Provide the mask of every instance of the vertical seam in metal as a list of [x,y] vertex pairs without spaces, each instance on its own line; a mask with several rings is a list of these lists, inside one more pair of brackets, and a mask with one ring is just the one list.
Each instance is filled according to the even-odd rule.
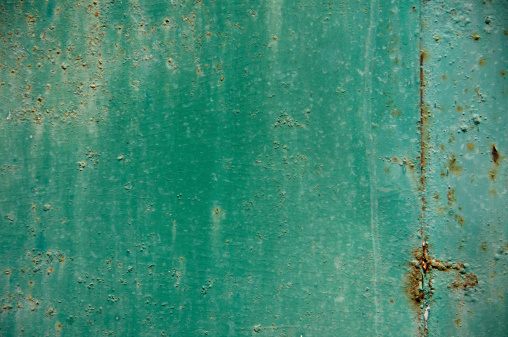
[[426,193],[426,157],[427,151],[426,151],[428,136],[428,132],[427,128],[428,122],[428,112],[425,107],[424,92],[425,82],[424,75],[424,70],[425,52],[423,48],[423,20],[422,15],[426,0],[420,0],[418,17],[419,23],[419,79],[420,111],[420,184],[421,204],[420,227],[420,232],[422,240],[421,276],[422,288],[422,301],[423,309],[421,313],[423,316],[423,323],[424,335],[428,336],[428,326],[427,322],[428,316],[428,293],[425,288],[426,276],[430,266],[428,262],[428,252],[425,231],[425,215],[427,202],[425,197]]

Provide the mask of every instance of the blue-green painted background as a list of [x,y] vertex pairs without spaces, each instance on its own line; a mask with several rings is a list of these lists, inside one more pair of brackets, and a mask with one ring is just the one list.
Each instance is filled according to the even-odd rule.
[[[508,186],[505,159],[508,143],[505,133],[507,2],[367,1],[82,1],[3,1],[0,5],[0,270],[0,336],[332,336],[505,335],[507,278],[506,194]],[[445,272],[432,267],[425,273],[421,263],[422,241],[428,246],[427,259],[468,265]],[[467,274],[476,276],[479,284],[463,287]],[[500,156],[496,165],[492,158],[492,144]]]

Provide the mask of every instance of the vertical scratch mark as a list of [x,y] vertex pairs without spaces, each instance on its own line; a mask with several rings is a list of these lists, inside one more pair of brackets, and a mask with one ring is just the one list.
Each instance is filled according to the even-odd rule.
[[375,310],[374,321],[376,334],[379,335],[379,317],[381,313],[378,285],[378,269],[380,261],[379,252],[378,223],[378,211],[376,165],[375,158],[374,141],[372,133],[371,124],[372,105],[371,101],[372,95],[373,52],[376,47],[376,43],[374,34],[377,28],[378,20],[377,16],[378,8],[377,0],[372,0],[370,6],[370,21],[365,48],[364,84],[364,98],[362,111],[364,124],[364,137],[366,144],[366,154],[368,158],[369,168],[370,204],[370,223],[374,263],[374,276],[373,283],[375,302]]

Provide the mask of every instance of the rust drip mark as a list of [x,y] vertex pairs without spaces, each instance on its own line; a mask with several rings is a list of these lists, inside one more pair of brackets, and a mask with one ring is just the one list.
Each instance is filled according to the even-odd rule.
[[495,165],[498,166],[499,164],[499,160],[500,156],[495,144],[493,144],[492,147],[492,159]]

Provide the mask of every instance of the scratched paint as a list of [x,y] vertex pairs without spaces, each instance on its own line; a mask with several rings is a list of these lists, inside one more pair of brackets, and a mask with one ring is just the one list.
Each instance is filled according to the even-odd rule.
[[[492,289],[505,294],[506,246],[503,200],[506,189],[504,158],[507,145],[502,130],[502,109],[506,94],[503,58],[493,55],[479,59],[476,71],[495,76],[496,85],[461,94],[468,80],[458,76],[457,63],[467,61],[459,51],[487,52],[487,44],[500,55],[506,36],[503,10],[492,15],[492,35],[465,39],[472,47],[444,51],[445,37],[437,45],[432,34],[439,29],[426,23],[441,16],[439,4],[410,1],[328,2],[282,1],[209,2],[205,1],[5,1],[0,4],[0,146],[1,277],[0,282],[0,330],[3,335],[234,336],[252,335],[283,336],[399,335],[441,334],[485,331],[478,322],[489,317],[493,332],[502,332],[506,304]],[[468,120],[479,130],[467,129],[473,149],[454,139],[438,156],[444,129],[460,123],[450,115],[438,121],[433,106],[451,104],[452,89],[471,100],[483,95],[488,103]],[[475,204],[466,199],[489,185],[496,193]],[[486,242],[482,260],[475,260],[476,244],[466,240]],[[446,96],[437,85],[442,72],[449,77]],[[459,59],[453,64],[438,62],[438,53]],[[474,210],[476,204],[489,211],[487,218]],[[469,11],[470,20],[484,20],[482,15]],[[475,224],[479,220],[493,227],[488,231]],[[474,187],[468,185],[472,170],[476,170]],[[429,58],[421,64],[422,47]],[[472,83],[488,83],[485,76]],[[463,232],[453,232],[456,221]],[[480,266],[491,262],[489,272]],[[429,115],[424,126],[422,111]],[[464,136],[455,129],[449,135]]]

